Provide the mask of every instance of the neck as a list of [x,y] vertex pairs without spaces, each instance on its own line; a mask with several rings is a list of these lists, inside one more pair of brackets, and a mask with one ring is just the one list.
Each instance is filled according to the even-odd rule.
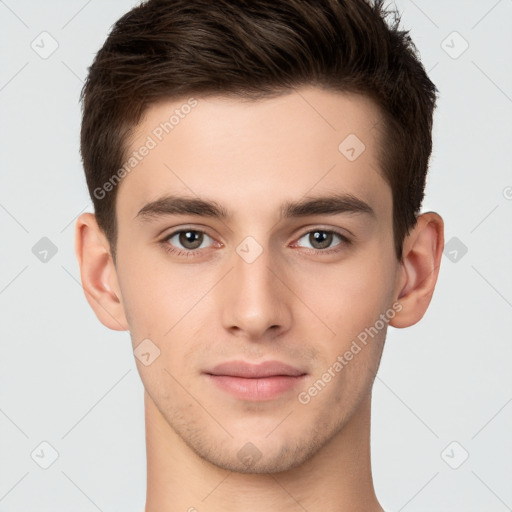
[[366,398],[342,430],[305,463],[285,472],[268,474],[235,473],[218,467],[203,459],[190,449],[169,425],[145,391],[146,442],[147,454],[147,492],[145,512],[222,512],[232,512],[242,510],[246,512],[283,512],[301,510],[331,512],[346,510],[353,512],[382,512],[374,491],[371,473],[370,450],[370,424],[371,394]]

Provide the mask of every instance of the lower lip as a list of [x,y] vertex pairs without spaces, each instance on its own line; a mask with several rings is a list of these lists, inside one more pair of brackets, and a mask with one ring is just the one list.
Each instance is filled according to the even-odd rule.
[[282,394],[291,390],[300,384],[305,375],[297,376],[274,376],[262,378],[247,378],[228,376],[223,376],[207,374],[213,383],[223,390],[228,392],[241,399],[256,401],[270,400],[277,397]]

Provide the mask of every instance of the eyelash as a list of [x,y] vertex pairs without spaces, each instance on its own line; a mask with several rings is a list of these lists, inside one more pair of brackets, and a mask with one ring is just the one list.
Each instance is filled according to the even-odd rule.
[[[197,233],[201,233],[211,238],[208,234],[203,231],[195,229],[182,229],[173,232],[160,241],[166,251],[170,254],[174,254],[178,256],[191,257],[199,256],[202,249],[188,250],[181,250],[174,247],[168,243],[171,238],[182,233],[190,231]],[[320,232],[337,235],[342,241],[333,248],[325,249],[312,249],[306,248],[308,253],[319,254],[325,255],[339,252],[343,249],[338,246],[348,246],[353,242],[339,231],[316,228],[302,234],[298,239],[299,240],[305,236],[316,232]]]

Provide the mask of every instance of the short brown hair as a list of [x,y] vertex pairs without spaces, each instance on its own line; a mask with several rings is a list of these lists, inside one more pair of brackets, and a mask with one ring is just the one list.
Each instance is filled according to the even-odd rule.
[[[380,156],[382,172],[393,193],[393,227],[396,256],[401,261],[404,238],[415,224],[423,200],[426,176],[432,147],[432,122],[437,90],[426,74],[408,32],[399,30],[399,16],[383,9],[383,0],[263,0],[150,0],[134,8],[116,22],[90,68],[81,96],[83,111],[81,134],[81,152],[88,188],[93,202],[98,223],[108,238],[114,260],[117,232],[115,210],[116,186],[99,199],[94,191],[101,187],[125,161],[129,136],[149,106],[160,100],[215,94],[261,99],[292,90],[300,85],[317,85],[333,91],[363,94],[373,99],[379,107],[384,121],[385,139]],[[392,13],[393,23],[387,22]]]

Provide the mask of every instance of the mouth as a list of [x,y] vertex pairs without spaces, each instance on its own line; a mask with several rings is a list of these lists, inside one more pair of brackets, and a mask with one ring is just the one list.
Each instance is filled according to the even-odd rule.
[[243,400],[256,401],[270,400],[293,390],[303,381],[307,373],[293,366],[277,361],[269,361],[255,365],[240,361],[232,361],[218,365],[207,371],[203,372],[210,382],[215,385],[221,390]]

